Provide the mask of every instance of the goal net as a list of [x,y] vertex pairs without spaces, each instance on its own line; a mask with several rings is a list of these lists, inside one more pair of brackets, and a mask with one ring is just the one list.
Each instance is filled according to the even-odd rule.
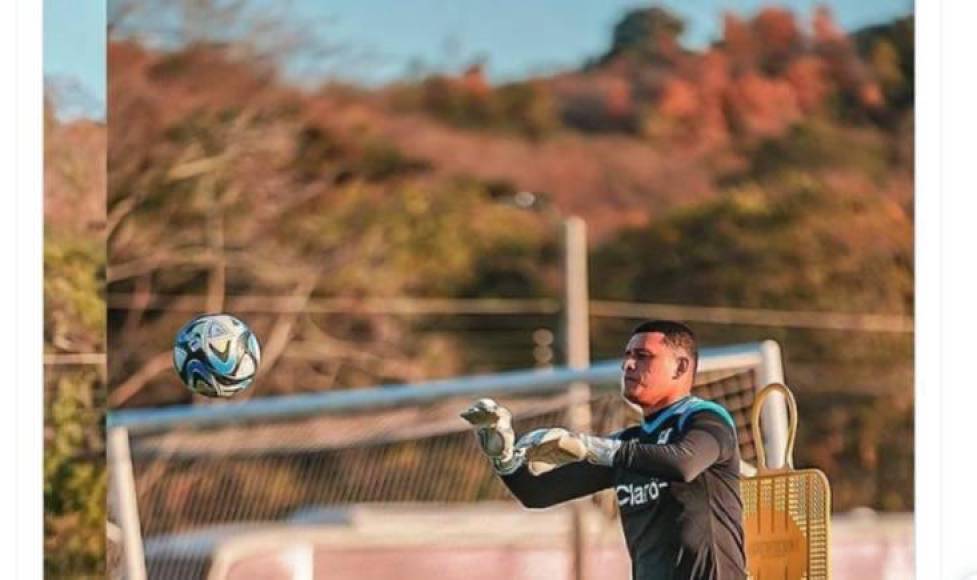
[[[302,405],[276,407],[271,400],[255,400],[204,416],[169,411],[164,422],[153,412],[129,415],[117,412],[110,420],[113,429],[127,429],[132,474],[130,490],[122,490],[124,478],[115,477],[110,508],[115,515],[126,508],[125,491],[129,491],[128,510],[136,509],[147,578],[213,578],[214,557],[222,546],[243,535],[263,530],[297,528],[344,529],[354,506],[385,504],[416,504],[436,510],[444,506],[513,501],[478,449],[468,425],[457,414],[476,398],[492,396],[512,409],[517,435],[541,426],[567,425],[569,410],[580,403],[551,372],[510,373],[494,382],[480,378],[406,387],[372,389],[359,398],[322,405],[320,409],[301,411]],[[742,459],[749,463],[755,456],[750,412],[756,390],[768,382],[782,379],[779,351],[773,343],[703,350],[694,395],[721,403],[736,420]],[[588,408],[593,432],[609,433],[638,422],[641,417],[616,394],[617,363],[609,362],[581,372],[563,371],[566,377],[586,380],[591,386]],[[778,440],[777,417],[765,418],[766,439]],[[110,469],[120,464],[114,457]]]

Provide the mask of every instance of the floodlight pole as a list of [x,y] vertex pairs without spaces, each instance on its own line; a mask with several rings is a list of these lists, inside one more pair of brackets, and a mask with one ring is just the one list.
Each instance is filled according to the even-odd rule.
[[[564,328],[566,365],[575,370],[586,369],[590,364],[589,314],[586,227],[584,220],[574,215],[564,220]],[[569,427],[576,432],[591,432],[590,387],[587,383],[577,382],[569,385]],[[586,547],[584,514],[583,505],[574,501],[571,505],[572,521],[572,577],[576,580],[584,580]]]

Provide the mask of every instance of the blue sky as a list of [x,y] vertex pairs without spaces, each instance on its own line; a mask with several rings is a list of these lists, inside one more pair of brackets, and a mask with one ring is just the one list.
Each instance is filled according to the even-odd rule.
[[[311,28],[322,44],[342,48],[340,52],[326,59],[300,54],[287,63],[291,78],[316,83],[327,74],[366,84],[378,84],[403,76],[413,67],[425,71],[455,71],[476,59],[484,59],[491,79],[503,81],[577,66],[608,48],[613,24],[629,9],[650,4],[629,0],[342,0],[252,0],[263,7],[289,8],[284,17]],[[104,118],[105,86],[105,0],[45,0],[44,76],[59,80],[64,92],[74,93],[74,113]],[[725,10],[748,16],[771,2],[760,0],[665,0],[660,3],[686,21],[685,44],[694,47],[704,46],[717,37]],[[843,28],[853,29],[903,16],[913,10],[910,0],[782,0],[774,4],[790,8],[807,21],[817,5],[828,5]]]
[[65,96],[63,109],[58,112],[67,117],[83,116],[104,119],[106,73],[105,58],[106,26],[104,0],[44,0],[43,13],[44,38],[43,43],[43,63],[45,80],[53,81],[55,91]]
[[[326,1],[292,0],[292,9],[303,21],[316,23],[323,41],[343,48],[349,56],[321,62],[294,62],[291,69],[313,72],[319,69],[372,84],[404,75],[412,60],[423,64],[426,70],[454,70],[481,56],[487,60],[488,72],[492,80],[509,80],[537,73],[578,66],[588,58],[602,53],[609,45],[613,25],[630,9],[654,4],[629,0],[413,0],[409,1],[369,0],[332,0]],[[776,3],[762,0],[666,0],[657,2],[686,21],[685,44],[691,47],[705,47],[719,35],[724,11],[749,16],[770,3],[790,8],[807,22],[818,5],[829,5],[840,25],[849,30],[889,20],[912,12],[912,2],[905,0],[782,0]]]

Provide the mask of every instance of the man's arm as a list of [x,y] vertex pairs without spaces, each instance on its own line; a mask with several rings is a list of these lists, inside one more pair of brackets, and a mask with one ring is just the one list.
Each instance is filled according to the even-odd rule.
[[511,425],[512,417],[509,410],[490,399],[480,399],[460,415],[475,428],[476,439],[482,450],[491,461],[494,469],[515,497],[527,507],[534,508],[548,507],[565,501],[590,494],[613,485],[613,469],[607,466],[577,463],[556,469],[545,461],[536,461],[536,454],[541,452],[537,444],[548,441],[552,452],[558,455],[563,451],[559,446],[560,434],[568,434],[564,429],[541,429],[528,433],[521,439],[518,446],[514,446],[514,432]]
[[526,466],[522,466],[512,474],[499,476],[511,492],[526,508],[544,508],[573,499],[589,495],[613,485],[613,468],[582,462],[572,463],[537,476],[532,475]]
[[719,416],[711,412],[704,411],[695,414],[690,420],[688,429],[681,439],[671,444],[642,444],[635,440],[624,442],[614,455],[613,462],[614,466],[668,480],[690,482],[715,463],[729,458],[737,445],[734,432]]

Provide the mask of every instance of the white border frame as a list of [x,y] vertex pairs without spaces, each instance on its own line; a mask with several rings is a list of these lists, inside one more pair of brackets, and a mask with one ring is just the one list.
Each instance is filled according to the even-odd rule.
[[43,192],[42,188],[43,152],[42,3],[36,0],[17,0],[12,4],[4,3],[0,11],[6,12],[0,20],[0,56],[3,72],[14,77],[15,91],[0,91],[0,108],[6,119],[0,140],[0,174],[12,180],[3,198],[14,207],[2,211],[2,241],[3,263],[6,267],[2,305],[5,311],[3,321],[9,325],[0,347],[7,356],[8,370],[6,388],[9,404],[3,406],[3,417],[0,421],[0,442],[5,448],[7,460],[14,459],[12,478],[4,478],[3,513],[13,517],[3,517],[4,532],[0,542],[0,559],[7,564],[11,577],[30,579],[43,577],[43,489],[42,468],[43,446],[43,371],[42,360],[43,338]]
[[916,429],[915,466],[915,565],[917,578],[931,573],[940,578],[939,456],[940,374],[939,354],[940,324],[939,294],[940,257],[940,125],[939,104],[940,62],[940,3],[933,1],[916,5],[916,156],[915,222],[916,278],[915,425]]
[[[977,247],[972,220],[977,189],[965,171],[975,164],[971,158],[974,125],[971,111],[977,99],[972,73],[972,23],[977,21],[977,5],[967,0],[924,0],[916,4],[917,52],[917,152],[916,271],[917,275],[916,424],[916,549],[918,578],[958,578],[977,571],[977,555],[971,546],[959,547],[974,535],[958,522],[977,522],[977,508],[970,492],[956,500],[957,487],[941,481],[941,456],[972,458],[969,424],[940,423],[942,409],[961,412],[974,405],[973,374],[961,367],[972,356],[969,352],[954,360],[952,344],[967,345],[974,324],[972,248]],[[0,242],[5,264],[15,264],[15,285],[3,285],[4,320],[16,323],[16,332],[4,336],[2,345],[13,360],[14,379],[7,384],[14,405],[5,407],[5,416],[0,422],[0,439],[18,460],[14,478],[4,479],[4,504],[15,518],[4,519],[0,556],[14,567],[18,578],[41,578],[42,545],[41,492],[41,320],[39,310],[42,293],[40,271],[41,130],[39,112],[41,104],[41,1],[17,0],[0,8],[7,18],[0,18],[0,55],[6,71],[16,71],[16,92],[0,91],[0,105],[7,121],[0,144],[0,174],[13,177],[3,200],[7,203]],[[973,460],[950,467],[947,476],[973,468]],[[941,520],[940,511],[953,504],[953,517]],[[951,188],[962,194],[957,197],[947,195],[941,207],[940,196]],[[946,253],[943,263],[959,265],[951,269],[941,269],[941,246]],[[952,315],[953,323],[941,327],[941,315]],[[943,146],[955,150],[942,158]]]
[[916,572],[918,578],[977,578],[977,553],[974,549],[974,524],[977,520],[977,500],[972,487],[977,475],[972,428],[972,409],[977,408],[977,394],[972,371],[972,335],[977,323],[974,306],[977,284],[974,273],[977,202],[977,180],[974,175],[974,133],[977,129],[977,79],[973,76],[974,32],[972,24],[977,18],[977,4],[969,0],[928,0],[916,4],[916,133],[916,298],[916,504]]
[[977,125],[977,80],[974,76],[974,22],[977,17],[977,4],[970,0],[927,1],[917,4],[917,317],[918,321],[916,378],[917,432],[916,449],[917,577],[957,579],[977,576],[977,553],[974,542],[977,505],[972,483],[977,479],[977,456],[974,451],[972,410],[977,408],[977,391],[970,362],[973,357],[972,338],[977,322],[974,307],[977,285],[974,273],[977,202],[973,140]]

